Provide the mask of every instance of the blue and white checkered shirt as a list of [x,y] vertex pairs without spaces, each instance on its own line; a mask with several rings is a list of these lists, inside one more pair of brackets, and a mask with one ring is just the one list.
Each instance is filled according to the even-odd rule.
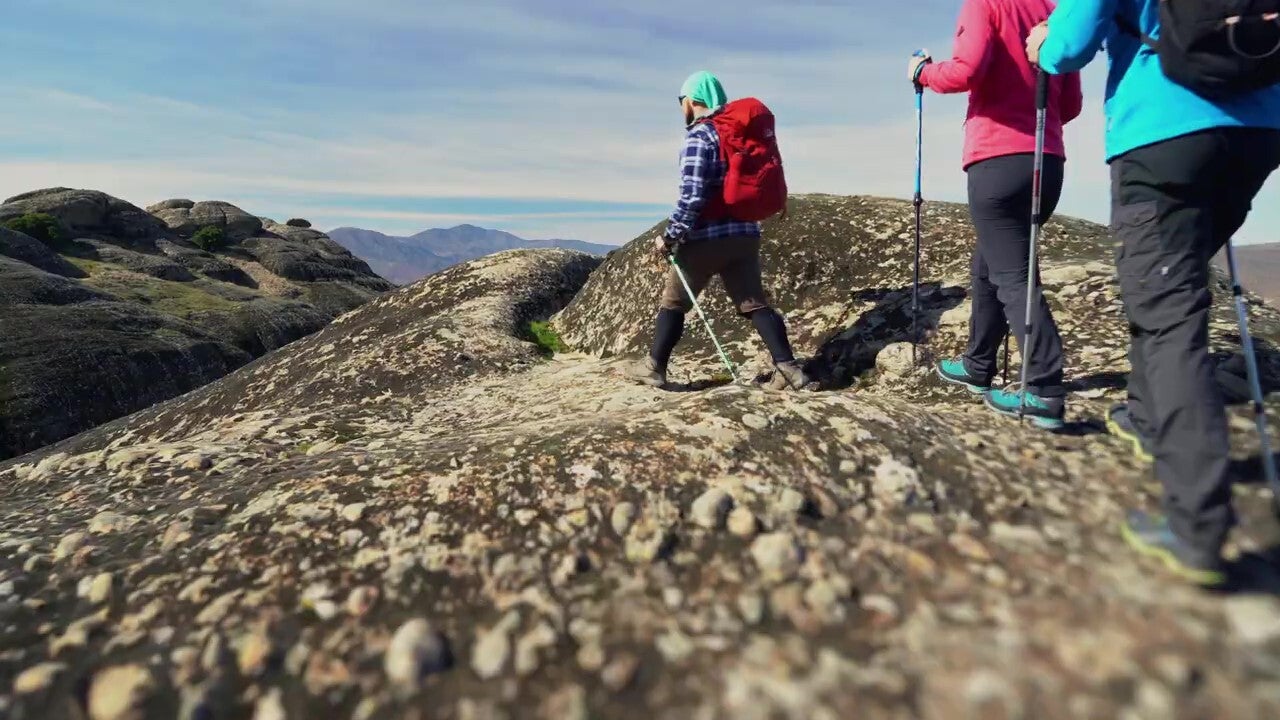
[[759,238],[761,233],[760,224],[755,222],[742,222],[730,219],[708,221],[700,217],[709,199],[720,196],[727,171],[727,164],[721,159],[719,135],[711,122],[702,122],[690,127],[679,161],[681,176],[680,197],[675,210],[670,217],[665,237],[674,241],[693,242],[710,239],[739,236]]

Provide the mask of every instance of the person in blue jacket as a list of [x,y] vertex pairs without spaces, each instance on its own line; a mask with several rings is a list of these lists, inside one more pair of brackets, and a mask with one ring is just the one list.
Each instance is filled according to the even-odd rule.
[[1138,551],[1157,557],[1182,576],[1205,586],[1226,581],[1221,549],[1235,521],[1228,465],[1228,422],[1208,349],[1210,260],[1242,225],[1258,192],[1280,163],[1280,85],[1212,101],[1167,78],[1156,55],[1134,31],[1158,38],[1160,0],[1062,0],[1046,22],[1032,31],[1027,41],[1028,60],[1052,74],[1080,71],[1105,45],[1110,63],[1105,95],[1106,155],[1112,179],[1111,227],[1118,244],[1116,265],[1131,337],[1128,402],[1111,410],[1107,427],[1133,444],[1139,455],[1154,460],[1156,475],[1163,485],[1165,515],[1131,512],[1122,528],[1125,539]]

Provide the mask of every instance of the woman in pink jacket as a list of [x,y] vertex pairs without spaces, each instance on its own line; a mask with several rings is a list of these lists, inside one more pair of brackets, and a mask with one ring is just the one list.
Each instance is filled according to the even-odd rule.
[[[1064,410],[1062,343],[1048,303],[1042,296],[1033,321],[1036,328],[1033,347],[1026,348],[1025,322],[1035,126],[1035,70],[1026,59],[1025,40],[1032,28],[1047,18],[1055,6],[1047,0],[963,0],[952,59],[934,64],[927,58],[913,58],[908,69],[913,83],[940,93],[969,92],[963,165],[968,177],[968,200],[978,239],[972,261],[972,309],[968,347],[962,358],[939,362],[938,373],[942,379],[985,395],[992,410],[1018,413],[1020,394],[992,390],[1001,340],[1012,327],[1028,367],[1026,414],[1042,427],[1061,428]],[[1083,104],[1078,73],[1052,77],[1047,112],[1042,194],[1042,219],[1047,221],[1056,207],[1062,189],[1064,161],[1063,124],[1077,117]]]

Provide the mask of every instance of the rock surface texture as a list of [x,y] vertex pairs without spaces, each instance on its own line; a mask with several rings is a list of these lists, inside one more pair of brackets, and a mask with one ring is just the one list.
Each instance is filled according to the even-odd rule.
[[[97,191],[54,189],[25,194],[0,203],[0,224],[29,213],[45,213],[57,218],[63,239],[50,245],[0,227],[0,459],[27,452],[209,383],[260,356],[313,332],[393,286],[322,234],[311,230],[267,223],[227,203],[174,200],[155,205],[149,212]],[[229,242],[211,252],[194,247],[186,238],[209,225],[223,229]]]
[[[0,706],[12,718],[149,717],[278,718],[929,718],[1267,718],[1280,716],[1280,580],[1264,561],[1280,540],[1258,472],[1246,408],[1231,409],[1239,465],[1241,526],[1231,542],[1251,585],[1227,598],[1192,590],[1125,550],[1115,530],[1123,508],[1156,502],[1149,472],[1098,426],[1107,404],[1122,396],[1125,336],[1102,228],[1071,221],[1050,227],[1044,276],[1070,349],[1072,431],[1050,435],[989,414],[970,396],[945,389],[925,371],[876,362],[909,332],[909,205],[898,201],[797,197],[789,220],[770,224],[765,260],[776,299],[822,379],[809,392],[783,393],[719,381],[710,347],[692,324],[666,391],[625,383],[617,352],[644,347],[660,278],[641,240],[605,260],[563,250],[508,251],[455,267],[359,307],[318,332],[196,391],[0,467]],[[955,353],[965,338],[963,274],[970,241],[962,207],[929,205],[923,357]],[[712,287],[710,304],[736,358],[755,358],[760,348]],[[546,358],[524,335],[528,321],[551,317],[577,351]],[[1280,312],[1252,304],[1269,380],[1276,376]],[[1214,320],[1214,341],[1226,359],[1237,345],[1225,303]]]

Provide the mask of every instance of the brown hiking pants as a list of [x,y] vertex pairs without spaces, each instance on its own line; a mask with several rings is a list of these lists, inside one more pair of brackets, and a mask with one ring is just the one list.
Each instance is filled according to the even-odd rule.
[[[719,275],[729,296],[744,317],[769,306],[762,280],[760,258],[760,239],[755,237],[734,236],[700,241],[679,247],[675,258],[696,298],[715,275]],[[687,295],[674,268],[670,268],[660,303],[661,309],[688,312],[692,307],[692,301]]]

